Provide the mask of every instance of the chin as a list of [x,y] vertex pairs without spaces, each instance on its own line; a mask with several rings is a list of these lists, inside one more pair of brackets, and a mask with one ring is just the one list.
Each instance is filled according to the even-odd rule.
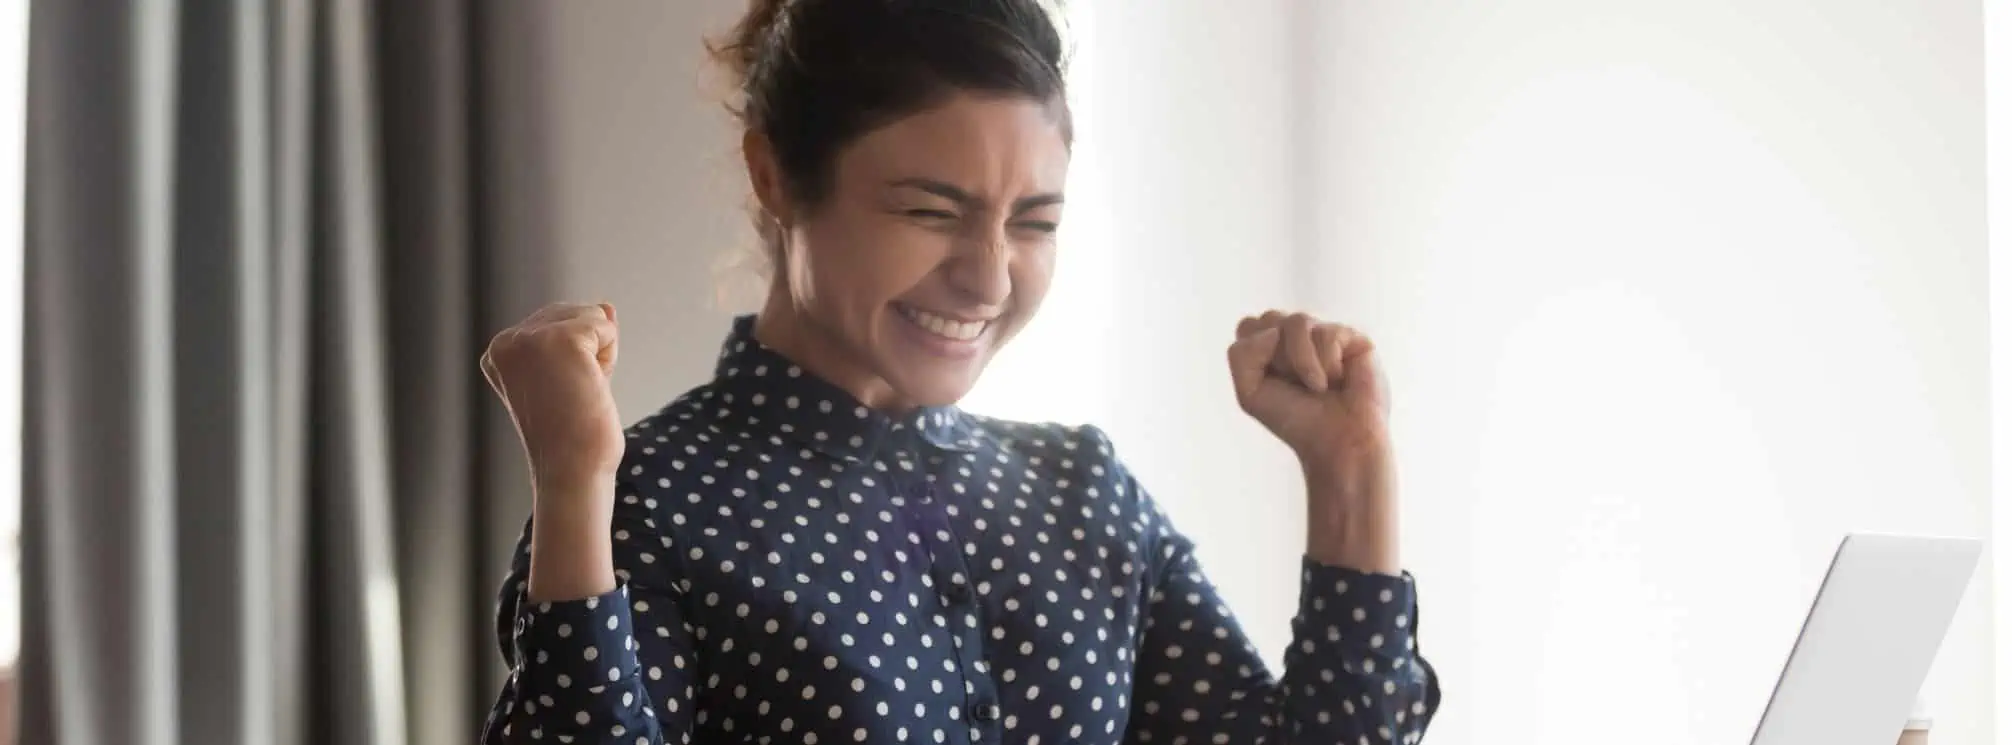
[[877,341],[879,366],[882,376],[904,401],[920,406],[942,406],[955,404],[971,391],[996,348],[999,338],[1008,325],[996,321],[975,335],[961,338],[941,333],[941,327],[933,331],[904,317],[899,309],[891,309],[884,317],[889,326]]

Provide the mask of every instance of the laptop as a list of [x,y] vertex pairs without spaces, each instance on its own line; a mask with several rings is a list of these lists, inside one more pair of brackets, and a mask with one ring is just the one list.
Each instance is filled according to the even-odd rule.
[[1851,533],[1839,545],[1750,745],[1894,745],[1908,720],[1914,702],[1979,561],[1983,544],[1977,539]]

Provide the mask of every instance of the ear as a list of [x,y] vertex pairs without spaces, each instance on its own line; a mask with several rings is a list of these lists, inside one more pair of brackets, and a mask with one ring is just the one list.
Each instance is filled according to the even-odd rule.
[[742,148],[745,164],[754,194],[762,209],[785,226],[791,222],[790,207],[784,186],[784,180],[769,139],[752,129],[744,131]]

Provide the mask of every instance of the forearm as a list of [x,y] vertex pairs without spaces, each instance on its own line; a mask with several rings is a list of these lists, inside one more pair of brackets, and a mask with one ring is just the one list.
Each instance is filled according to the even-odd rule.
[[1395,495],[1395,485],[1389,469],[1362,469],[1354,471],[1315,466],[1304,468],[1307,491],[1307,557],[1321,564],[1376,574],[1397,575],[1402,573],[1398,544],[1398,511]]
[[[689,680],[668,662],[677,655],[690,654],[688,638],[633,634],[638,622],[663,629],[676,625],[674,600],[659,593],[649,594],[648,612],[637,611],[628,588],[578,600],[528,604],[512,612],[514,665],[484,729],[483,745],[525,745],[558,742],[580,745],[664,745],[667,733],[688,732],[689,725],[678,712],[690,709],[682,694]],[[639,673],[646,664],[659,670],[674,669],[669,680],[649,678]],[[654,702],[677,699],[662,711],[651,711]]]
[[1288,745],[1341,742],[1416,743],[1438,708],[1438,679],[1416,650],[1413,632],[1416,625],[1415,593],[1410,577],[1374,574],[1307,561],[1302,566],[1300,611],[1296,614],[1283,677],[1275,682],[1187,551],[1177,550],[1168,581],[1149,601],[1128,742],[1273,742]]
[[1417,610],[1415,588],[1409,576],[1389,576],[1309,563],[1303,568],[1301,608],[1294,620],[1293,644],[1287,650],[1281,688],[1286,700],[1285,718],[1321,735],[1288,742],[1418,742],[1438,707],[1438,681],[1429,664],[1417,652],[1414,634]]
[[[646,560],[647,552],[667,538],[653,529],[642,507],[620,503],[614,516],[577,518],[534,511],[530,528],[520,537],[510,573],[499,592],[498,632],[510,674],[485,726],[484,745],[566,742],[582,745],[660,745],[689,738],[695,712],[691,702],[694,643],[684,616],[673,562]],[[598,564],[579,548],[611,546],[613,559]],[[594,594],[580,589],[597,580],[613,588]],[[545,543],[542,559],[532,552],[540,530]],[[552,599],[538,599],[536,591],[552,592]]]
[[611,530],[612,510],[601,505],[611,505],[615,486],[611,479],[581,479],[562,484],[539,484],[535,498],[530,543],[530,566],[526,592],[527,599],[534,602],[555,602],[584,599],[607,593],[616,587]]

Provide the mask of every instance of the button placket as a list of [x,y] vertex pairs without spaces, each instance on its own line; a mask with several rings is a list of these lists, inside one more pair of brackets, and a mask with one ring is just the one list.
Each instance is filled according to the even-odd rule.
[[966,700],[962,708],[970,722],[974,742],[999,740],[1002,714],[995,684],[987,671],[990,667],[983,658],[985,646],[980,630],[984,627],[982,610],[972,586],[973,576],[961,550],[959,537],[951,525],[947,510],[932,484],[916,483],[915,492],[916,514],[923,528],[925,546],[929,553],[931,569],[953,640],[951,653],[957,658],[958,673],[965,684]]

